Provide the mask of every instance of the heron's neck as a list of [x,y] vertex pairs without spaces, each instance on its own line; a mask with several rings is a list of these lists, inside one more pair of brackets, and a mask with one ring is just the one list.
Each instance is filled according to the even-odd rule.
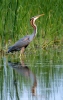
[[32,41],[36,35],[37,33],[37,27],[34,20],[31,20],[31,26],[32,26],[34,30],[32,34],[31,33],[30,41]]
[[37,33],[37,27],[35,23],[36,22],[32,22],[32,24],[31,24],[34,30],[33,32],[34,36],[35,37]]
[[36,26],[32,28],[34,28],[33,35],[34,33],[34,38],[36,36],[37,32],[37,26]]
[[35,23],[35,20],[31,20],[30,22],[32,27],[33,27],[34,31],[33,30],[34,38],[36,36],[37,32],[37,27]]
[[37,27],[33,29],[35,30],[33,32],[30,36],[30,41],[32,41],[36,35],[37,33]]

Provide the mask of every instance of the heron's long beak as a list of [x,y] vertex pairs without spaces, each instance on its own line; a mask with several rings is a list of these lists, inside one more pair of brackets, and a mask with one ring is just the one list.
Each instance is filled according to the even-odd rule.
[[39,15],[34,17],[35,20],[42,16],[46,15],[44,14]]

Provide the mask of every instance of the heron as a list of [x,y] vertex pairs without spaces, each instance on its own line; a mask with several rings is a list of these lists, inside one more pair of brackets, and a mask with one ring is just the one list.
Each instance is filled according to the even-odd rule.
[[35,23],[35,22],[39,17],[44,15],[45,14],[42,14],[35,16],[30,19],[30,23],[34,30],[32,34],[31,35],[27,35],[22,38],[15,43],[15,44],[8,48],[8,54],[9,52],[13,53],[15,51],[21,51],[21,54],[24,53],[25,49],[30,43],[34,38],[36,36],[37,32],[37,27]]

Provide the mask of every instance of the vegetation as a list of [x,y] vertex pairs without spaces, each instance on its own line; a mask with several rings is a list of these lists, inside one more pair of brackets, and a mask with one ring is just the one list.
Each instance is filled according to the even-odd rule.
[[0,0],[0,51],[3,50],[9,49],[8,48],[9,46],[19,39],[25,35],[30,34],[31,34],[33,30],[31,26],[30,27],[30,23],[29,19],[33,16],[44,13],[46,15],[42,17],[36,21],[38,28],[38,33],[34,41],[30,44],[29,48],[41,47],[43,48],[51,46],[55,44],[61,43],[62,45],[63,33],[63,10],[62,12],[63,8],[63,1],[61,0],[56,0],[58,1],[54,0],[53,1],[51,0],[43,0],[45,1],[39,0],[40,1],[34,0],[29,0],[31,1],[27,0],[26,1],[24,0]]

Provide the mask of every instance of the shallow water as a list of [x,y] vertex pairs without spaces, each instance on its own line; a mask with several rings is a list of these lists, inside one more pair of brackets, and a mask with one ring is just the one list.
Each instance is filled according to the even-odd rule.
[[63,100],[63,62],[62,57],[63,59],[62,50],[60,52],[56,50],[51,53],[52,52],[47,52],[45,51],[39,55],[38,54],[38,53],[33,55],[29,55],[24,59],[19,60],[17,56],[17,58],[13,57],[13,55],[8,56],[8,55],[0,57],[0,100]]

